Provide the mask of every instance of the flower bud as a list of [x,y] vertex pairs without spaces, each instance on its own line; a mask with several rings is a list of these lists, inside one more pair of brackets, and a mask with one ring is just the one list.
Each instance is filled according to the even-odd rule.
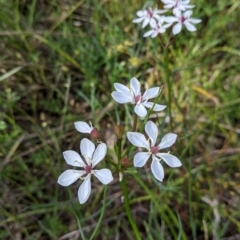
[[94,127],[90,133],[90,136],[94,139],[100,139],[99,133],[97,129],[95,128]]
[[130,161],[128,157],[129,156],[125,156],[124,158],[120,160],[121,165],[124,166],[129,166],[130,165]]
[[122,139],[122,137],[124,133],[124,126],[119,124],[115,125],[114,126],[114,132],[118,139]]

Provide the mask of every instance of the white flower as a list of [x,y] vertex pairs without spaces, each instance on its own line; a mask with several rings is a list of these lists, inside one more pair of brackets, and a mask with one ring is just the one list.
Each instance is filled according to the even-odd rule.
[[152,121],[148,121],[145,127],[145,131],[150,139],[146,139],[144,135],[140,133],[136,132],[127,132],[127,136],[129,141],[134,145],[138,147],[145,148],[149,151],[147,152],[138,152],[134,157],[134,167],[141,167],[145,165],[150,156],[152,156],[152,160],[151,169],[154,177],[160,181],[162,181],[164,177],[164,171],[162,166],[160,163],[161,158],[165,163],[171,167],[179,167],[182,165],[179,159],[175,156],[168,153],[159,153],[159,150],[172,146],[176,140],[177,136],[176,134],[170,133],[166,134],[161,141],[159,145],[155,145],[158,134],[158,129],[156,125]]
[[115,83],[114,86],[116,90],[111,94],[114,100],[121,104],[130,103],[134,104],[135,106],[134,110],[136,114],[142,118],[143,118],[147,115],[147,111],[146,108],[151,108],[154,106],[153,110],[156,111],[160,111],[166,108],[166,105],[163,105],[155,104],[152,102],[148,102],[149,99],[155,98],[159,94],[160,88],[158,87],[151,88],[145,91],[145,92],[142,96],[140,89],[140,83],[136,78],[132,78],[130,82],[130,89],[124,85],[119,83]]
[[145,37],[149,37],[150,35],[153,39],[154,38],[159,34],[164,33],[169,26],[171,26],[172,23],[170,23],[163,25],[165,17],[163,16],[161,16],[158,20],[158,22],[157,23],[153,23],[151,26],[152,29],[145,33],[144,36]]
[[172,23],[177,22],[177,24],[173,27],[172,31],[174,35],[178,34],[181,30],[182,29],[182,25],[185,25],[188,31],[192,31],[190,32],[196,31],[196,26],[195,28],[194,24],[197,24],[201,22],[201,19],[198,19],[190,18],[191,14],[192,16],[192,11],[189,10],[185,12],[181,14],[182,13],[177,14],[175,17],[171,16],[169,17],[165,17],[165,21],[169,23]]
[[88,125],[86,122],[79,121],[74,123],[76,130],[82,133],[89,133],[91,137],[95,139],[99,139],[99,134],[97,129],[93,127],[91,122],[90,121]]
[[190,0],[160,0],[165,4],[164,7],[166,9],[173,9],[173,14],[177,14],[188,9],[194,8],[196,6],[192,5],[189,5]]
[[142,10],[138,11],[137,14],[138,18],[134,19],[133,21],[134,23],[138,23],[143,21],[142,28],[146,27],[149,24],[153,24],[157,21],[155,20],[158,19],[162,13],[166,12],[166,10],[160,10],[156,9],[156,8],[152,10],[153,9],[149,7],[149,8]]
[[63,152],[64,159],[66,160],[67,164],[72,165],[70,166],[81,167],[85,170],[77,170],[73,169],[71,170],[67,170],[60,175],[58,179],[58,183],[63,186],[68,186],[73,183],[79,178],[84,180],[80,186],[78,192],[78,197],[81,204],[85,203],[88,199],[90,195],[91,189],[91,174],[95,175],[98,179],[100,181],[104,184],[109,184],[113,179],[112,172],[108,169],[94,170],[94,167],[105,157],[107,150],[106,144],[102,143],[97,146],[95,151],[95,146],[89,139],[83,138],[80,144],[80,149],[85,161],[81,157],[77,152],[70,150]]

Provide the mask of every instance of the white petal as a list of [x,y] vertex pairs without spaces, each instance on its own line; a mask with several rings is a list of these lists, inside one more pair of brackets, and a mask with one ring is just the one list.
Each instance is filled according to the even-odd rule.
[[171,167],[180,167],[182,165],[180,161],[176,156],[166,153],[157,153],[156,155],[162,159],[164,161]]
[[130,82],[130,87],[133,92],[135,97],[139,95],[140,93],[140,83],[137,78],[135,78],[135,77],[131,79]]
[[114,83],[114,85],[115,89],[119,92],[124,92],[122,93],[128,94],[130,91],[130,89],[124,85],[119,83]]
[[74,123],[76,130],[82,133],[91,133],[91,132],[93,128],[89,126],[86,122],[79,121]]
[[92,162],[92,167],[94,168],[105,156],[107,151],[107,147],[106,144],[102,143],[98,145],[96,150],[95,151],[93,155]]
[[182,29],[182,25],[179,23],[178,23],[173,27],[172,31],[174,35],[178,34],[181,30]]
[[177,135],[172,133],[169,133],[165,135],[162,139],[159,145],[158,145],[160,149],[168,148],[168,147],[172,146],[175,142],[177,138]]
[[127,137],[128,139],[134,146],[141,147],[148,149],[149,149],[149,142],[148,142],[143,134],[136,132],[127,132]]
[[[168,4],[169,0],[161,0],[164,4]],[[170,1],[171,1],[172,0],[170,0]]]
[[190,10],[186,10],[188,11],[185,11],[183,15],[185,18],[189,18],[192,14],[193,12]]
[[143,104],[136,104],[135,109],[134,107],[134,111],[139,117],[143,118],[147,115],[147,111]]
[[154,107],[153,110],[156,111],[161,111],[165,109],[166,107],[166,105],[163,105],[155,104],[155,106],[154,103],[150,102],[144,102],[142,103],[145,107],[150,108],[152,108],[153,106],[154,105]]
[[143,21],[144,19],[142,16],[141,18],[137,18],[132,21],[134,23],[138,23]]
[[83,139],[82,140],[80,144],[80,149],[82,154],[87,162],[88,165],[92,164],[91,163],[92,156],[95,149],[95,145],[89,140],[85,138]]
[[141,11],[137,11],[137,13],[136,13],[138,17],[143,17],[145,14],[146,10],[139,10]]
[[154,146],[155,145],[158,134],[158,129],[156,125],[156,124],[151,121],[148,121],[145,126],[145,131],[151,140],[151,144],[152,142],[151,146]]
[[147,37],[151,36],[154,32],[153,28],[152,30],[150,30],[143,35],[143,37]]
[[171,3],[169,3],[163,7],[166,9],[174,8],[172,7],[175,6]]
[[85,203],[88,199],[90,195],[91,191],[91,174],[88,174],[83,182],[79,188],[78,192],[78,196],[80,204],[81,204]]
[[154,38],[158,35],[158,32],[156,31],[154,31],[151,37]]
[[155,8],[154,13],[159,14],[161,14],[167,12],[167,10],[160,10],[156,9]]
[[85,174],[85,171],[83,170],[75,170],[71,169],[73,170],[67,170],[62,173],[59,177],[58,179],[58,183],[63,186],[68,186],[75,182],[76,180]]
[[165,17],[164,20],[165,22],[173,24],[171,23],[176,22],[179,20],[175,17]]
[[152,27],[156,26],[156,20],[153,18],[151,18],[149,22],[150,26]]
[[200,19],[195,19],[192,18],[188,19],[188,22],[196,24],[200,23],[202,20]]
[[143,167],[145,165],[151,154],[152,153],[146,152],[138,152],[134,157],[134,167]]
[[143,101],[151,99],[156,97],[159,93],[160,88],[159,87],[155,87],[153,88],[147,89],[143,95],[142,98]]
[[64,152],[63,151],[63,156],[67,164],[72,165],[70,166],[84,167],[86,165],[78,153],[72,150],[68,150]]
[[113,181],[113,177],[111,171],[108,169],[103,169],[99,170],[94,170],[93,173],[98,179],[101,182],[105,185],[111,183],[109,182]]
[[133,101],[132,97],[130,93],[128,94],[121,92],[114,91],[111,95],[115,101],[121,104],[130,103]]
[[165,4],[168,4],[169,2],[170,1],[171,3],[171,0],[160,0]]
[[151,165],[151,169],[154,176],[157,180],[162,181],[164,177],[164,170],[162,166],[157,158],[153,156],[153,159]]
[[142,28],[145,28],[149,23],[149,18],[145,18],[142,25]]
[[185,25],[188,31],[193,32],[197,30],[195,26],[188,22],[185,22]]
[[164,24],[162,27],[165,29],[169,28],[172,24],[173,23],[166,23],[168,24]]

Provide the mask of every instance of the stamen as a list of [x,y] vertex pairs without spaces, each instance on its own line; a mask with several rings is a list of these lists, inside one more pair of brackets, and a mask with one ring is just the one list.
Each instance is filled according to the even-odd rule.
[[92,123],[89,119],[89,124],[93,129]]

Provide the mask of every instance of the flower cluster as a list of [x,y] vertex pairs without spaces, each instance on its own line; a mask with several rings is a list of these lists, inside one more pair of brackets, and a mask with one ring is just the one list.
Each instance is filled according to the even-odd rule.
[[[200,23],[202,19],[191,18],[192,13],[191,9],[195,7],[194,5],[189,5],[190,0],[161,0],[165,6],[163,10],[149,8],[142,10],[138,11],[137,14],[138,18],[133,20],[134,23],[139,23],[143,21],[142,28],[144,28],[148,25],[150,26],[150,30],[145,33],[143,37],[150,37],[155,38],[157,35],[165,32],[167,28],[173,26],[172,31],[173,35],[179,34],[182,29],[184,25],[187,29],[187,30],[191,32],[196,31],[196,27],[193,25]],[[162,14],[170,10],[171,10],[173,16],[166,16]]]
[[[92,126],[91,122],[88,124],[82,121],[74,122],[75,127],[79,132],[87,134],[98,142],[97,148],[94,143],[87,138],[83,138],[80,143],[80,148],[81,156],[76,151],[70,150],[63,152],[63,156],[67,164],[77,168],[82,168],[81,170],[75,169],[66,170],[58,177],[58,183],[63,186],[68,186],[79,179],[83,181],[80,186],[78,192],[78,197],[81,204],[85,203],[89,198],[91,191],[91,176],[94,175],[99,181],[105,185],[110,183],[113,179],[112,173],[109,169],[105,168],[98,170],[95,169],[96,165],[102,161],[105,157],[107,152],[107,148],[106,144],[100,141],[100,136],[98,130]],[[143,151],[137,152],[133,158],[133,163],[134,167],[143,167],[147,161],[151,156],[152,160],[151,169],[154,176],[157,180],[162,181],[164,177],[164,171],[160,162],[162,161],[171,167],[181,167],[181,162],[177,157],[168,153],[159,152],[169,147],[176,142],[177,134],[170,133],[166,134],[158,145],[156,145],[158,134],[158,128],[152,121],[148,121],[145,126],[145,132],[148,137],[147,139],[142,133],[136,132],[136,128],[131,132],[124,133],[124,127],[120,125],[113,127],[119,142],[125,134],[131,144],[137,147],[147,149],[146,153]],[[130,103],[134,105],[135,116],[139,116],[141,120],[147,117],[147,108],[155,111],[159,111],[163,110],[167,107],[148,100],[158,97],[160,93],[160,88],[158,87],[148,88],[142,95],[140,82],[135,77],[130,80],[130,88],[120,83],[114,83],[115,90],[111,94],[114,100],[121,104]],[[115,152],[118,157],[118,164],[113,164],[119,173],[120,181],[122,180],[124,169],[130,166],[131,164],[128,156],[122,156],[121,147]],[[137,121],[136,117],[133,121]],[[133,126],[137,124],[133,122]]]
[[[146,163],[149,158],[152,157],[151,169],[154,176],[157,180],[162,181],[164,177],[164,171],[162,166],[159,162],[162,160],[171,167],[179,167],[182,165],[179,159],[175,156],[168,153],[159,153],[160,150],[165,149],[173,145],[178,135],[171,133],[166,134],[161,141],[159,145],[155,145],[158,135],[158,128],[152,121],[148,121],[145,126],[145,131],[149,138],[147,139],[142,133],[136,132],[127,132],[127,138],[134,146],[147,149],[147,152],[139,152],[135,155],[133,159],[133,163],[134,167],[143,167]],[[155,104],[152,102],[148,102],[149,99],[157,97],[160,91],[159,87],[150,88],[142,95],[140,90],[140,82],[135,78],[130,79],[130,89],[124,85],[119,83],[115,83],[114,86],[116,90],[112,94],[113,99],[121,104],[127,103],[131,103],[135,105],[134,110],[139,117],[144,118],[147,114],[146,108],[151,108],[155,111],[161,111],[167,107],[164,105]]]

